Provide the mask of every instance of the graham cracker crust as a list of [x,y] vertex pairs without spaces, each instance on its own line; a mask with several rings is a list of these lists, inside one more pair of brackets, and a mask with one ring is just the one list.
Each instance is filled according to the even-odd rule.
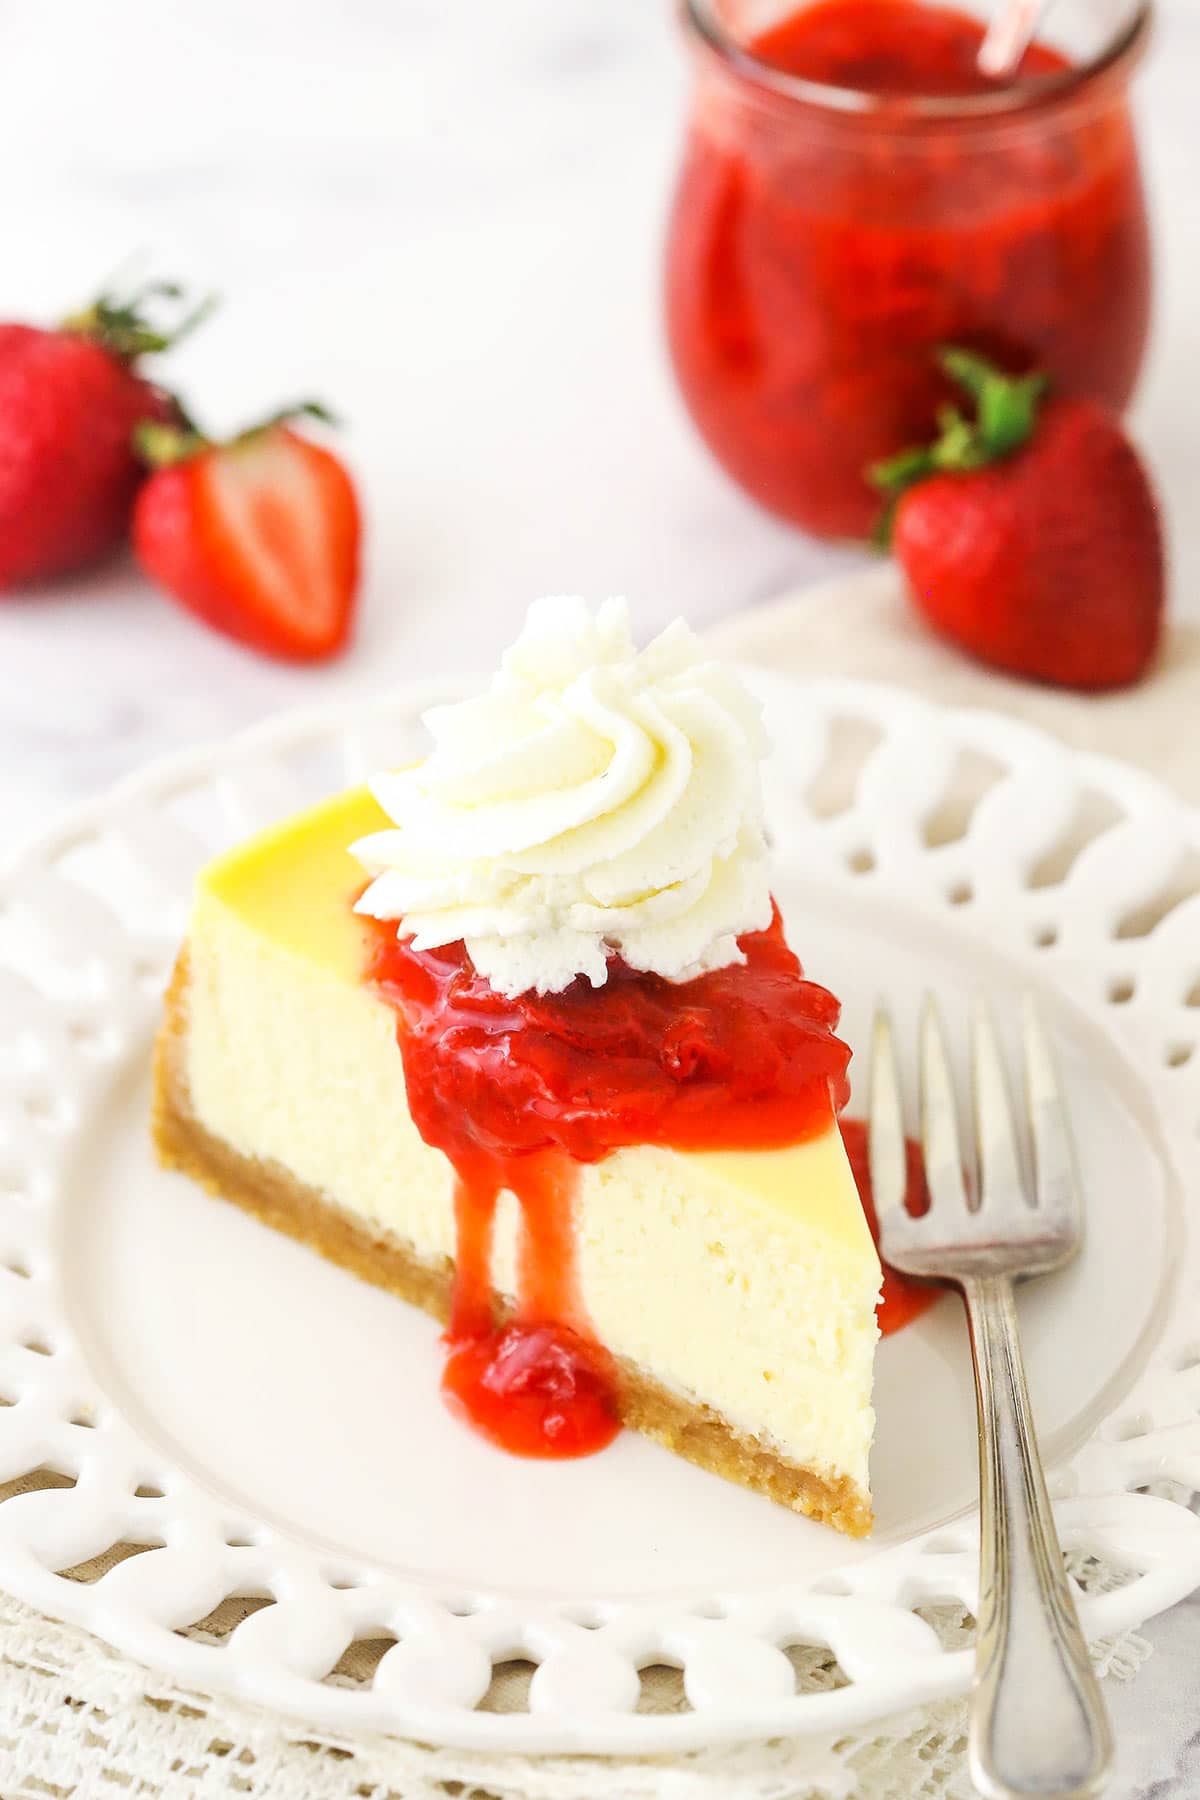
[[[444,1324],[449,1317],[453,1267],[448,1258],[430,1262],[393,1234],[369,1226],[295,1178],[280,1164],[246,1157],[207,1131],[192,1109],[186,1074],[188,955],[186,944],[179,957],[165,999],[165,1015],[155,1045],[152,1132],[160,1163],[191,1176],[213,1194],[230,1201],[264,1223],[309,1246],[335,1264],[425,1310]],[[764,1442],[738,1434],[719,1414],[664,1387],[628,1361],[618,1358],[618,1409],[623,1424],[651,1438],[695,1464],[853,1537],[866,1536],[873,1522],[869,1497],[847,1477],[829,1478],[790,1463]]]

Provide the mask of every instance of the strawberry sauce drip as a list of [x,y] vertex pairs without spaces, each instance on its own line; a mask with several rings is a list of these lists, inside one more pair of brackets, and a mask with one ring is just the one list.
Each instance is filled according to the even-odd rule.
[[520,1317],[505,1323],[497,1322],[491,1276],[492,1227],[498,1195],[497,1176],[467,1157],[456,1184],[456,1269],[442,1387],[449,1407],[489,1440],[516,1455],[559,1459],[589,1454],[604,1447],[619,1430],[612,1359],[591,1336],[577,1299],[571,1226],[575,1163],[558,1150],[528,1153],[499,1183],[517,1194],[523,1215],[519,1259]]
[[[914,1280],[891,1268],[885,1263],[883,1267],[883,1283],[877,1318],[882,1336],[890,1335],[923,1314],[938,1298],[942,1290],[936,1286]],[[870,1230],[877,1245],[879,1234],[870,1173],[867,1129],[863,1121],[843,1118],[840,1122],[842,1136]],[[923,1215],[930,1205],[921,1151],[917,1144],[909,1139],[906,1144],[907,1184],[904,1205],[915,1216]]]
[[[423,1139],[444,1151],[456,1171],[456,1265],[443,1388],[451,1407],[494,1442],[519,1455],[554,1457],[577,1456],[601,1448],[617,1431],[616,1372],[610,1356],[594,1341],[577,1292],[572,1215],[577,1169],[624,1145],[651,1144],[683,1150],[758,1149],[793,1145],[820,1131],[847,1099],[849,1050],[834,1034],[840,1010],[832,994],[804,978],[776,913],[769,928],[740,939],[746,961],[678,985],[611,960],[606,985],[596,990],[580,979],[559,995],[504,997],[476,972],[462,944],[422,952],[396,938],[394,924],[374,924],[370,979],[395,1010],[410,1110]],[[512,1319],[499,1319],[491,1281],[491,1243],[497,1199],[507,1189],[521,1207],[517,1309]]]
[[463,1338],[447,1333],[442,1389],[449,1407],[488,1440],[512,1454],[545,1459],[565,1459],[591,1454],[605,1447],[621,1428],[615,1398],[616,1378],[612,1360],[598,1343],[553,1322],[516,1322]]

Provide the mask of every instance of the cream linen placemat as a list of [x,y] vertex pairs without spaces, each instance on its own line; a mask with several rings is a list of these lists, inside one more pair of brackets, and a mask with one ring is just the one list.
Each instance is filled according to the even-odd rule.
[[[752,1744],[669,1759],[521,1758],[451,1752],[377,1736],[338,1741],[312,1732],[303,1722],[166,1682],[85,1634],[0,1596],[0,1800],[337,1800],[726,1800],[809,1800],[809,1796],[852,1795],[861,1800],[970,1800],[964,1753],[965,1704],[954,1702],[886,1722],[870,1735],[832,1744],[785,1741]],[[1082,747],[1105,750],[1156,772],[1193,800],[1200,801],[1200,632],[1177,632],[1155,679],[1130,695],[1084,699],[988,675],[937,643],[906,610],[893,572],[882,569],[738,616],[709,635],[722,653],[799,675],[849,675],[898,683],[953,704],[990,706],[1017,714]],[[1104,1674],[1129,1679],[1148,1651],[1143,1639],[1132,1636],[1094,1648]],[[648,1671],[642,1705],[665,1712],[681,1705],[678,1673]],[[494,1683],[487,1703],[500,1711],[522,1706],[528,1673],[515,1668]],[[941,1607],[928,1616],[949,1643],[967,1643],[973,1622],[959,1610]],[[817,1652],[797,1652],[797,1682],[821,1687],[836,1678]],[[205,1623],[218,1638],[240,1617],[236,1601]],[[1104,1584],[1104,1574],[1093,1565],[1078,1571],[1085,1587]],[[98,1579],[104,1560],[79,1571],[80,1579]],[[343,1679],[357,1678],[351,1657]]]
[[1158,667],[1138,688],[1113,694],[1080,695],[1013,679],[976,665],[934,636],[904,598],[894,565],[884,564],[848,580],[826,584],[738,615],[709,632],[707,640],[724,654],[795,676],[850,676],[903,686],[947,705],[984,707],[1018,716],[1081,749],[1104,752],[1152,772],[1194,804],[1200,804],[1200,627],[1178,625],[1169,633]]

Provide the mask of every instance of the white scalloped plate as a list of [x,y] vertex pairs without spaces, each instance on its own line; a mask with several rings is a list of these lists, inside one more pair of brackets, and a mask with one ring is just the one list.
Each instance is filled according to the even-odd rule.
[[[964,1332],[953,1298],[880,1349],[875,1538],[857,1546],[627,1436],[598,1458],[557,1466],[506,1459],[472,1437],[441,1408],[433,1324],[153,1166],[146,1135],[148,1047],[196,868],[216,847],[415,748],[421,709],[450,690],[445,685],[289,719],[154,767],[44,837],[0,880],[0,1002],[8,1028],[0,1071],[0,1489],[33,1470],[51,1470],[58,1485],[0,1499],[0,1584],[200,1689],[231,1690],[330,1729],[381,1728],[444,1744],[503,1750],[655,1751],[788,1732],[834,1733],[967,1686],[968,1654],[946,1651],[915,1608],[975,1596],[973,1401]],[[1200,920],[1200,818],[1125,766],[1068,752],[1034,731],[980,712],[945,713],[893,691],[838,681],[799,685],[755,674],[777,747],[767,778],[782,905],[806,962],[844,996],[849,1040],[862,1043],[871,1006],[884,993],[910,1029],[926,987],[960,1020],[971,988],[1003,1000],[1032,983],[1056,1036],[1077,1126],[1090,1206],[1087,1249],[1073,1268],[1022,1293],[1032,1384],[1067,1545],[1118,1566],[1125,1584],[1084,1604],[1093,1636],[1139,1623],[1200,1583],[1200,1523],[1184,1502],[1200,1485],[1200,1328],[1195,1200],[1200,1154]],[[526,1712],[480,1710],[495,1664],[517,1657],[537,1664]],[[642,1667],[679,1665],[691,1710],[666,1716],[636,1711]],[[800,1694],[785,1647],[826,1644],[838,1658],[843,1685]],[[181,1634],[231,1594],[268,1600],[221,1642]],[[367,1685],[327,1678],[351,1640],[395,1636]],[[63,1575],[116,1543],[154,1546],[89,1581]]]

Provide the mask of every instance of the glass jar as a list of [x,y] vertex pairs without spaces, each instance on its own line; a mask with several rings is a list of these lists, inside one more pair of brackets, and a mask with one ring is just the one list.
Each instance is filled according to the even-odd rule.
[[666,309],[670,349],[682,392],[700,432],[724,467],[762,504],[813,532],[833,537],[866,537],[880,508],[865,473],[871,464],[935,435],[939,407],[953,398],[935,362],[938,346],[958,343],[985,353],[1015,372],[1040,366],[1062,392],[1086,394],[1122,410],[1135,386],[1149,325],[1149,240],[1126,85],[1148,34],[1150,0],[1060,0],[1051,16],[1068,65],[1052,55],[1052,72],[963,97],[901,98],[825,85],[781,72],[753,51],[780,10],[733,0],[685,0],[685,22],[697,63],[693,106],[666,251]]

